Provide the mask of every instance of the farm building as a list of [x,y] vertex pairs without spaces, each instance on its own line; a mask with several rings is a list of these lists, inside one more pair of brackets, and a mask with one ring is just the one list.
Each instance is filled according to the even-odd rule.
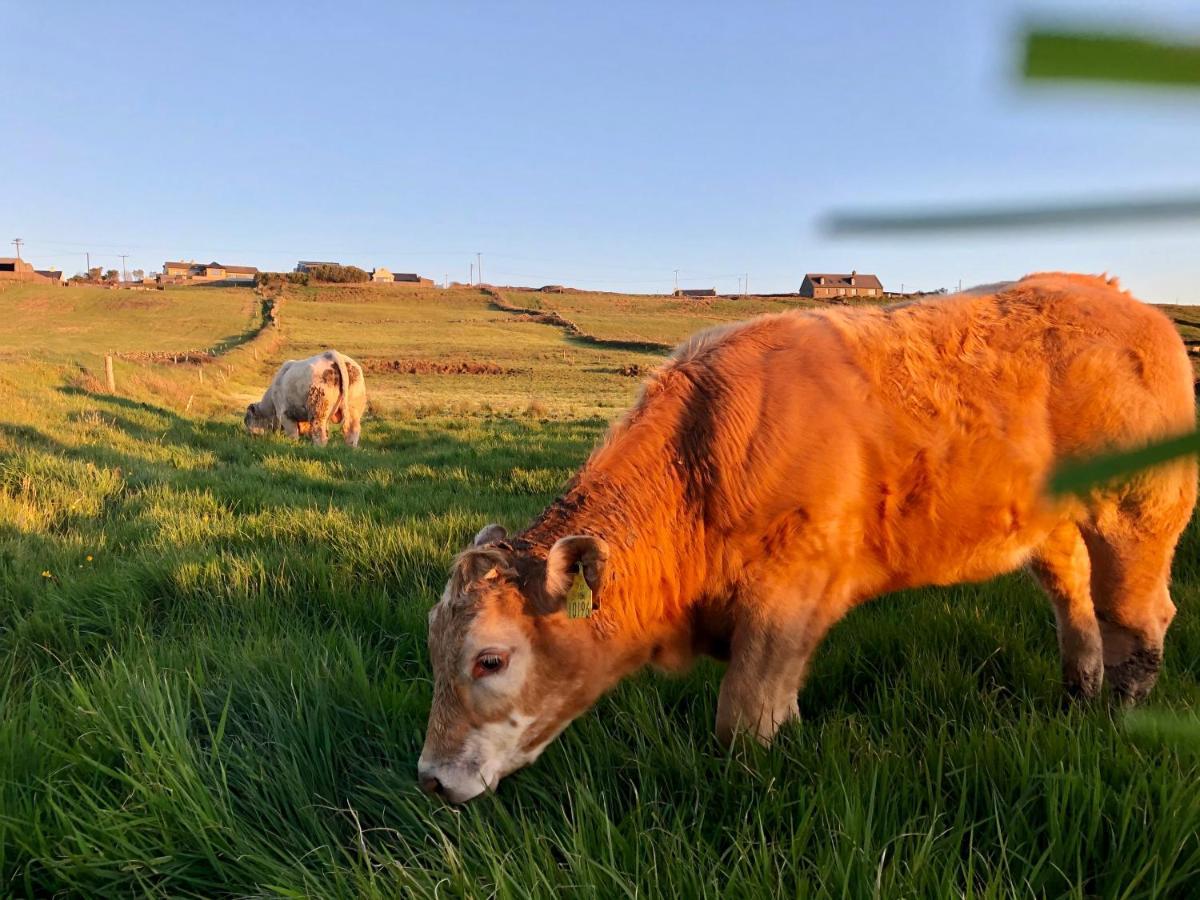
[[231,266],[225,266],[226,280],[239,281],[253,281],[258,273],[257,267],[229,265]]
[[36,274],[37,274],[50,281],[56,283],[63,284],[66,280],[61,270],[36,270]]
[[390,283],[394,281],[394,276],[388,269],[381,267],[371,270],[371,281],[379,283]]
[[169,280],[204,281],[253,281],[258,272],[256,267],[230,265],[224,265],[214,261],[207,264],[193,262],[169,261],[163,263],[163,277]]
[[432,279],[422,277],[414,273],[395,273],[392,280],[397,283],[407,283],[416,284],[424,286],[433,286]]
[[821,274],[809,273],[805,275],[798,294],[802,296],[815,299],[827,299],[841,297],[883,297],[883,287],[878,277],[872,274],[861,274],[854,271],[848,274]]
[[717,293],[715,288],[709,288],[705,289],[676,289],[673,296],[685,298],[693,298],[716,297]]
[[0,281],[49,282],[61,282],[61,272],[58,278],[52,278],[34,269],[32,265],[26,261],[16,257],[11,258],[3,257],[0,261]]

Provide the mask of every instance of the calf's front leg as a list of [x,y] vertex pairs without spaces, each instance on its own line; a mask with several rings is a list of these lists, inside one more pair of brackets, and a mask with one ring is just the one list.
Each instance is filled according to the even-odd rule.
[[716,721],[717,734],[722,743],[729,744],[737,733],[745,733],[765,744],[771,741],[781,725],[799,716],[797,699],[811,655],[832,622],[816,602],[808,601],[798,605],[749,608],[736,622],[730,648],[730,661],[720,687]]

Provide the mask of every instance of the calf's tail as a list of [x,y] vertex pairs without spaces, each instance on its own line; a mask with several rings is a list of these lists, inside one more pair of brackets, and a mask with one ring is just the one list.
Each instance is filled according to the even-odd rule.
[[349,415],[349,377],[345,359],[341,353],[334,349],[329,349],[325,354],[336,366],[339,376],[339,398],[337,404],[331,412],[330,418],[335,419],[340,408],[341,416],[340,421],[345,422]]

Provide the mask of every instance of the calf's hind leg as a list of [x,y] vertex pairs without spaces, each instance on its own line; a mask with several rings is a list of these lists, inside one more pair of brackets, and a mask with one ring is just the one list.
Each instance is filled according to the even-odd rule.
[[309,433],[313,443],[318,446],[325,446],[328,439],[328,424],[334,404],[327,395],[323,384],[314,384],[309,390],[306,400],[306,410],[310,425]]
[[1038,550],[1029,566],[1049,597],[1054,607],[1064,682],[1069,696],[1093,698],[1099,691],[1103,676],[1103,644],[1090,589],[1091,569],[1088,551],[1078,527],[1073,523],[1066,523],[1056,528]]
[[352,448],[356,448],[359,442],[361,431],[361,424],[359,419],[348,416],[343,421],[343,438],[346,445]]

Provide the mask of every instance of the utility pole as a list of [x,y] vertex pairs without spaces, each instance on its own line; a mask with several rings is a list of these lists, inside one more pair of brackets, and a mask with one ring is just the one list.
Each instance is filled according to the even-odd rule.
[[482,270],[481,253],[477,252],[476,256],[477,258],[477,262],[476,269],[478,278],[481,285],[482,283]]
[[23,239],[18,238],[10,242],[16,247],[16,256],[19,261],[20,257],[20,250],[21,246],[24,242]]
[[90,278],[91,267],[90,264],[90,252],[85,252],[86,260],[87,260],[86,264],[87,272]]
[[445,275],[444,273],[444,279],[443,286],[444,288],[448,288],[449,277],[447,272]]
[[474,263],[471,263],[469,270],[469,279],[468,283],[474,286],[475,282],[475,268]]
[[679,288],[678,277],[680,269],[674,269],[674,291],[677,292]]
[[129,254],[118,254],[122,260],[122,281],[123,283],[128,281],[128,278],[126,270],[126,261]]
[[743,296],[748,296],[748,273],[745,273],[743,277],[744,277],[743,286]]

